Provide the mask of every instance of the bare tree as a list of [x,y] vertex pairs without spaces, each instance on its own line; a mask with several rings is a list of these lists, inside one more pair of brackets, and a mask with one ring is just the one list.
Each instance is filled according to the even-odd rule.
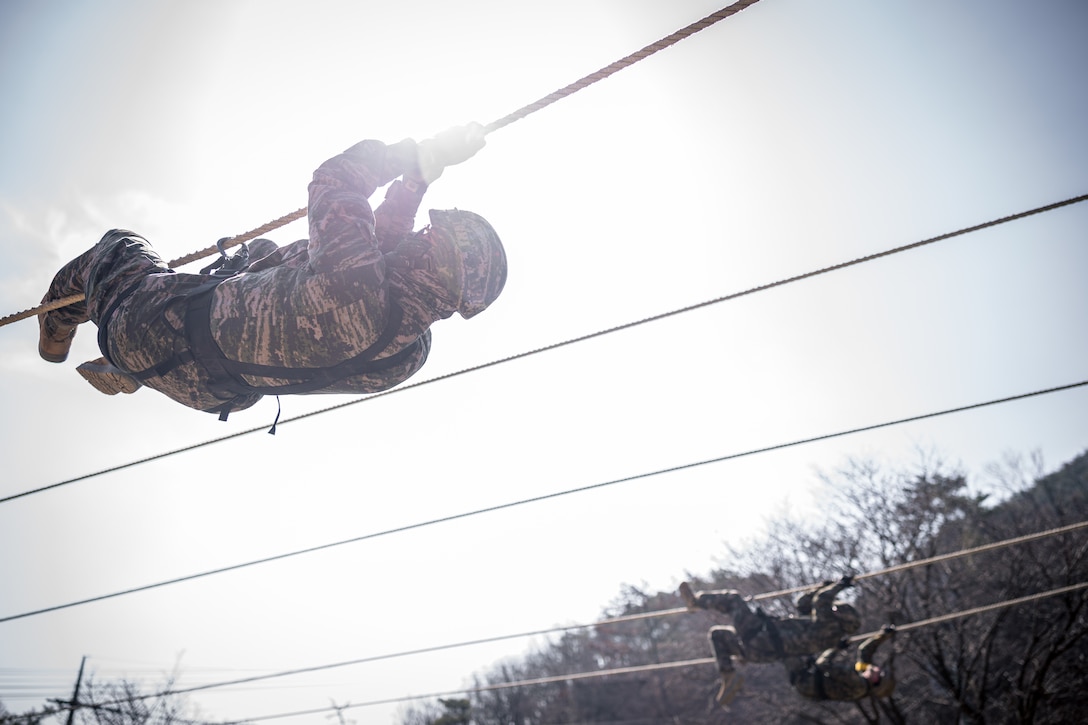
[[[499,690],[471,696],[472,725],[538,725],[542,723],[803,723],[813,725],[904,725],[916,723],[1052,725],[1083,721],[1083,683],[1088,680],[1088,589],[912,628],[907,625],[1088,581],[1088,538],[1082,530],[988,552],[913,567],[910,563],[1088,519],[1088,453],[1047,476],[1038,476],[1039,462],[1012,457],[988,472],[993,481],[988,494],[969,487],[966,476],[930,455],[908,470],[890,470],[871,461],[850,461],[839,471],[822,476],[823,514],[817,522],[781,517],[770,524],[765,536],[726,551],[729,567],[689,579],[695,589],[736,589],[746,596],[793,588],[839,577],[896,568],[892,573],[862,578],[849,595],[863,618],[862,631],[874,631],[887,624],[903,625],[888,653],[897,688],[890,698],[849,703],[808,701],[793,691],[782,664],[742,664],[745,685],[727,709],[712,702],[719,678],[714,667],[675,669]],[[636,620],[571,631],[519,660],[506,661],[475,680],[480,685],[710,656],[706,631],[724,615],[699,610],[674,617]],[[678,595],[627,587],[605,611],[606,617],[679,607]],[[786,598],[758,603],[769,615],[790,616],[795,603]]]
[[74,721],[80,725],[215,725],[216,721],[203,718],[195,707],[183,696],[171,693],[176,679],[176,672],[167,677],[159,688],[150,694],[143,692],[139,685],[125,679],[100,683],[92,677],[88,678],[79,697]]

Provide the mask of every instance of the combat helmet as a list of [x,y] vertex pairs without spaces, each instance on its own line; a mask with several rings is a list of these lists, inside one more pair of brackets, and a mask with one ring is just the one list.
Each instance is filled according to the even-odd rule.
[[466,320],[485,310],[499,295],[504,287],[507,275],[507,260],[502,242],[493,227],[481,216],[472,212],[454,209],[450,210],[429,210],[431,224],[429,233],[438,236],[456,248],[455,277],[460,277],[457,311]]

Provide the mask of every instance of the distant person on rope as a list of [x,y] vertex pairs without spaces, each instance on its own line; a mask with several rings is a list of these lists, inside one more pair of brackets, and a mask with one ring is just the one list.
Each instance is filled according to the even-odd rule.
[[[228,258],[220,245],[221,258],[195,275],[170,270],[145,239],[129,230],[115,230],[58,272],[42,302],[82,294],[86,300],[39,315],[41,358],[57,363],[65,361],[78,325],[91,319],[97,326],[102,358],[79,366],[78,372],[104,394],[132,393],[143,384],[187,406],[221,415],[250,407],[264,395],[323,393],[365,394],[389,389],[410,377],[423,366],[431,346],[431,324],[456,312],[467,319],[483,311],[499,296],[507,276],[506,255],[498,235],[485,219],[467,210],[430,210],[430,224],[414,233],[415,216],[427,187],[448,167],[469,159],[485,144],[483,126],[468,123],[418,143],[410,138],[390,145],[374,140],[365,140],[319,165],[309,186],[309,238],[279,248],[272,240],[258,239]],[[389,183],[383,203],[373,212],[368,197]]]
[[786,661],[790,682],[797,692],[807,699],[838,701],[856,701],[868,697],[885,698],[891,695],[896,683],[890,667],[882,668],[873,663],[873,657],[878,647],[896,633],[893,625],[886,625],[881,632],[866,639],[858,646],[856,659],[852,661],[847,655],[848,640],[844,639],[839,647],[829,648],[817,656],[799,657]]
[[860,615],[851,605],[835,601],[836,596],[844,589],[853,585],[852,577],[845,576],[837,582],[827,582],[800,597],[796,605],[800,616],[783,618],[766,615],[761,608],[753,611],[746,600],[736,590],[694,591],[686,581],[680,585],[680,593],[689,610],[702,609],[717,611],[732,617],[733,626],[713,626],[708,633],[722,681],[716,700],[724,706],[731,701],[744,681],[734,670],[733,656],[745,661],[763,663],[818,653],[839,643],[843,637],[853,634],[861,627]]

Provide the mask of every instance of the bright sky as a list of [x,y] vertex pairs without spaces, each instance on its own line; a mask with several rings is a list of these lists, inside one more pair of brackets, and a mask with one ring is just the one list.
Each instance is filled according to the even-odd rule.
[[[1083,203],[812,279],[281,425],[275,437],[259,432],[0,504],[0,618],[528,498],[1088,379],[1088,204]],[[735,16],[490,136],[485,150],[435,183],[423,206],[470,209],[488,217],[505,241],[511,272],[502,298],[481,317],[436,324],[432,357],[415,383],[1088,192],[1088,84],[1088,6],[1078,0],[921,2],[765,0]],[[36,306],[56,269],[115,226],[140,231],[170,260],[303,207],[312,168],[360,139],[424,138],[457,123],[493,121],[722,7],[710,1],[597,0],[358,3],[344,0],[180,2],[6,0],[0,7],[0,315]],[[590,621],[628,584],[672,591],[687,573],[705,574],[780,512],[809,512],[819,475],[861,455],[904,466],[933,450],[985,485],[985,467],[1009,452],[1041,452],[1050,470],[1082,452],[1088,442],[1088,388],[1080,389],[654,476],[0,624],[0,700],[17,711],[69,694],[82,655],[97,678],[156,678],[180,662],[182,686]],[[265,425],[277,414],[273,397],[223,423],[148,391],[108,399],[84,383],[74,367],[98,355],[93,326],[81,330],[67,364],[50,366],[36,356],[37,325],[30,319],[0,329],[3,497]],[[210,718],[243,718],[459,688],[472,673],[533,644],[517,640],[363,665],[190,696]],[[350,400],[340,396],[282,398],[285,420]],[[361,723],[392,723],[396,705],[345,712]],[[301,221],[268,235],[283,244],[306,235]],[[317,715],[275,722],[327,722]]]

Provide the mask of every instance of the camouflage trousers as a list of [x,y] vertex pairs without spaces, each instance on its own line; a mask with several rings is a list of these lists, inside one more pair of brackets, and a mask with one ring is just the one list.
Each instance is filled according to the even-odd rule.
[[[396,181],[376,217],[367,200],[376,188],[404,173],[415,161],[414,142],[390,146],[366,140],[319,166],[309,187],[310,238],[276,249],[241,273],[222,281],[213,291],[208,322],[215,345],[226,359],[269,368],[260,374],[239,376],[244,384],[257,389],[234,408],[249,407],[267,391],[304,381],[290,373],[331,367],[365,353],[380,340],[390,340],[372,358],[393,363],[375,372],[346,375],[311,393],[374,393],[399,385],[423,366],[430,349],[430,325],[456,311],[448,291],[431,275],[398,262],[398,250],[425,232],[411,235],[412,220],[423,192],[408,192]],[[133,375],[157,367],[191,348],[186,319],[187,293],[211,278],[171,271],[145,239],[127,230],[113,230],[91,249],[63,267],[54,278],[44,300],[84,293],[86,301],[46,313],[63,325],[76,325],[89,320],[100,326],[101,351],[118,368]],[[193,409],[213,411],[231,397],[215,387],[207,368],[191,359],[160,375],[145,379],[144,384]],[[390,339],[387,328],[396,310],[402,313]]]

